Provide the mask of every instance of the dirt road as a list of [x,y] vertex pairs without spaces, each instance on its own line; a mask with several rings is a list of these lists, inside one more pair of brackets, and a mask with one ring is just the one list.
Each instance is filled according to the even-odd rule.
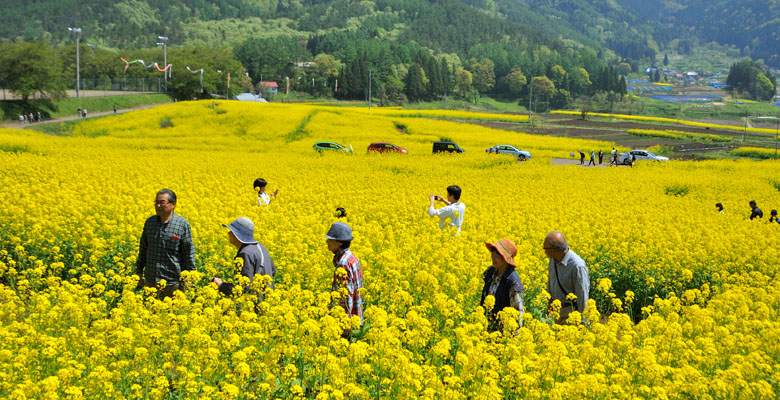
[[[55,123],[80,119],[77,115],[50,119],[45,121],[32,124],[27,123],[21,124],[18,121],[14,122],[7,122],[0,124],[0,127],[7,128],[13,128],[20,129],[29,127],[40,124],[44,124]],[[116,114],[119,114],[131,111],[146,109],[156,107],[164,104],[153,104],[149,105],[145,105],[122,109],[117,110]],[[114,111],[106,111],[102,112],[88,113],[86,119],[103,116],[114,114]]]
[[[585,159],[584,164],[580,165],[580,161],[579,157],[565,158],[551,158],[551,165],[572,165],[579,166],[587,168],[606,168],[610,166],[609,161],[609,157],[605,157],[603,164],[597,164],[594,166],[588,166],[589,156],[586,155]],[[621,165],[617,165],[620,167],[626,167]]]

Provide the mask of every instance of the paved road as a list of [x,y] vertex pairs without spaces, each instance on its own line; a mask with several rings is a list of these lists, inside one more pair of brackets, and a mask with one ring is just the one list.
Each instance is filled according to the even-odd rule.
[[[152,94],[156,94],[159,92],[148,91],[144,92],[136,91],[102,90],[80,90],[79,95],[81,97],[103,97],[124,96],[131,95]],[[17,100],[21,98],[10,91],[11,90],[4,89],[0,89],[0,100]],[[75,90],[66,90],[66,95],[71,98],[75,98],[76,94]],[[39,94],[30,97],[33,99],[43,97]]]
[[[14,122],[5,122],[0,125],[0,127],[7,128],[26,128],[38,124],[44,124],[75,120],[80,118],[76,115],[69,116],[49,119],[45,121],[34,124],[20,124],[18,121]],[[160,105],[169,104],[168,102],[163,104],[157,104],[145,105],[122,109],[118,109],[116,113],[117,114],[138,110],[152,108]],[[114,111],[105,111],[103,112],[88,113],[86,119],[114,114]]]
[[[580,162],[579,157],[574,158],[551,158],[551,165],[573,165],[580,166]],[[605,157],[604,161],[601,165],[597,164],[595,168],[605,168],[610,166],[608,157]],[[586,156],[584,163],[581,167],[591,168],[595,166],[588,166],[589,157]],[[617,166],[623,167],[623,165],[619,165]]]

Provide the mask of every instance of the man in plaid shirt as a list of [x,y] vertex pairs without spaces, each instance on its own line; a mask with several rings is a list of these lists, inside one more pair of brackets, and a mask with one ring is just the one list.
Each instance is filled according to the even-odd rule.
[[182,217],[174,213],[176,202],[176,196],[174,192],[168,189],[163,189],[157,193],[155,204],[156,215],[149,217],[145,222],[139,246],[139,253],[136,263],[136,273],[139,277],[138,286],[155,287],[161,280],[165,280],[167,286],[158,292],[158,298],[171,297],[174,291],[180,289],[179,281],[182,270],[195,270],[195,254],[191,229],[189,223]]
[[339,291],[346,288],[346,294],[340,296],[339,304],[346,312],[350,316],[359,316],[362,325],[363,317],[363,302],[361,292],[363,285],[363,276],[360,262],[357,257],[353,254],[349,248],[352,240],[352,230],[346,223],[340,222],[335,222],[331,227],[326,235],[328,250],[334,253],[333,264],[335,268],[331,291]]

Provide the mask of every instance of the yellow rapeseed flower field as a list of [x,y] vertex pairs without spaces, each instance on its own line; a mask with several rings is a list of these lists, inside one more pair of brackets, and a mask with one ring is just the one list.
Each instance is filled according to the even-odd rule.
[[[748,219],[750,199],[765,210],[780,207],[778,162],[730,161],[639,163],[633,168],[588,168],[552,165],[550,160],[580,149],[610,152],[610,143],[530,135],[441,120],[471,118],[443,113],[219,101],[215,111],[210,102],[186,102],[81,122],[67,138],[30,131],[0,130],[0,398],[150,398],[264,399],[269,398],[361,399],[378,398],[480,399],[662,398],[775,399],[780,389],[780,332],[779,225]],[[162,187],[178,193],[177,213],[191,222],[198,270],[185,276],[192,287],[170,299],[156,300],[153,289],[136,290],[135,261],[144,220],[154,213],[153,198]],[[541,242],[550,230],[560,230],[590,268],[591,298],[580,325],[558,326],[547,317],[547,260]],[[335,207],[344,207],[354,232],[353,251],[361,260],[364,276],[365,324],[345,339],[341,334],[351,323],[339,309],[330,309],[333,266],[323,236],[334,219]],[[518,245],[517,270],[526,288],[523,327],[514,330],[515,313],[501,316],[509,329],[491,334],[479,303],[483,272],[492,258],[483,243],[508,237]],[[260,304],[250,295],[225,298],[209,280],[214,274],[238,282],[226,229],[220,225],[246,215],[255,222],[255,237],[267,247],[276,264],[275,291],[266,291]],[[429,193],[442,194],[453,183],[462,187],[466,211],[461,236],[438,229],[438,220],[426,215]],[[511,157],[483,151],[494,144],[510,144],[531,152],[534,158],[521,164]],[[258,207],[252,181],[262,176],[279,195],[268,207]],[[408,154],[367,154],[366,147],[373,141],[388,141],[410,150]],[[432,155],[432,141],[451,138],[467,151],[463,154]],[[311,148],[315,141],[334,141],[354,148],[355,153],[317,153]]]
[[[776,129],[760,128],[744,128],[740,126],[730,125],[715,124],[660,117],[656,117],[637,115],[616,114],[602,113],[588,113],[589,116],[641,121],[650,122],[670,123],[690,126],[729,130],[737,132],[743,132],[743,131],[776,135]],[[555,110],[550,114],[571,115],[581,115],[581,111]]]
[[668,138],[678,140],[684,140],[688,139],[705,141],[722,142],[728,142],[732,140],[730,137],[722,135],[710,134],[704,134],[684,131],[672,130],[662,130],[640,129],[628,129],[627,132],[632,135]]

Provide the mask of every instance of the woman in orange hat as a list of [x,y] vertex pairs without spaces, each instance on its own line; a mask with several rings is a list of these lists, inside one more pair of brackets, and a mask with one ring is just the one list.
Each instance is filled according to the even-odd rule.
[[492,295],[495,299],[493,310],[487,310],[490,331],[501,330],[500,322],[497,318],[498,313],[507,307],[512,307],[519,311],[518,322],[522,327],[522,316],[524,312],[523,301],[524,288],[521,279],[515,270],[516,266],[514,259],[517,253],[517,249],[514,243],[508,239],[502,239],[495,243],[484,243],[491,253],[492,265],[483,273],[484,285],[480,303],[483,307],[487,296]]

